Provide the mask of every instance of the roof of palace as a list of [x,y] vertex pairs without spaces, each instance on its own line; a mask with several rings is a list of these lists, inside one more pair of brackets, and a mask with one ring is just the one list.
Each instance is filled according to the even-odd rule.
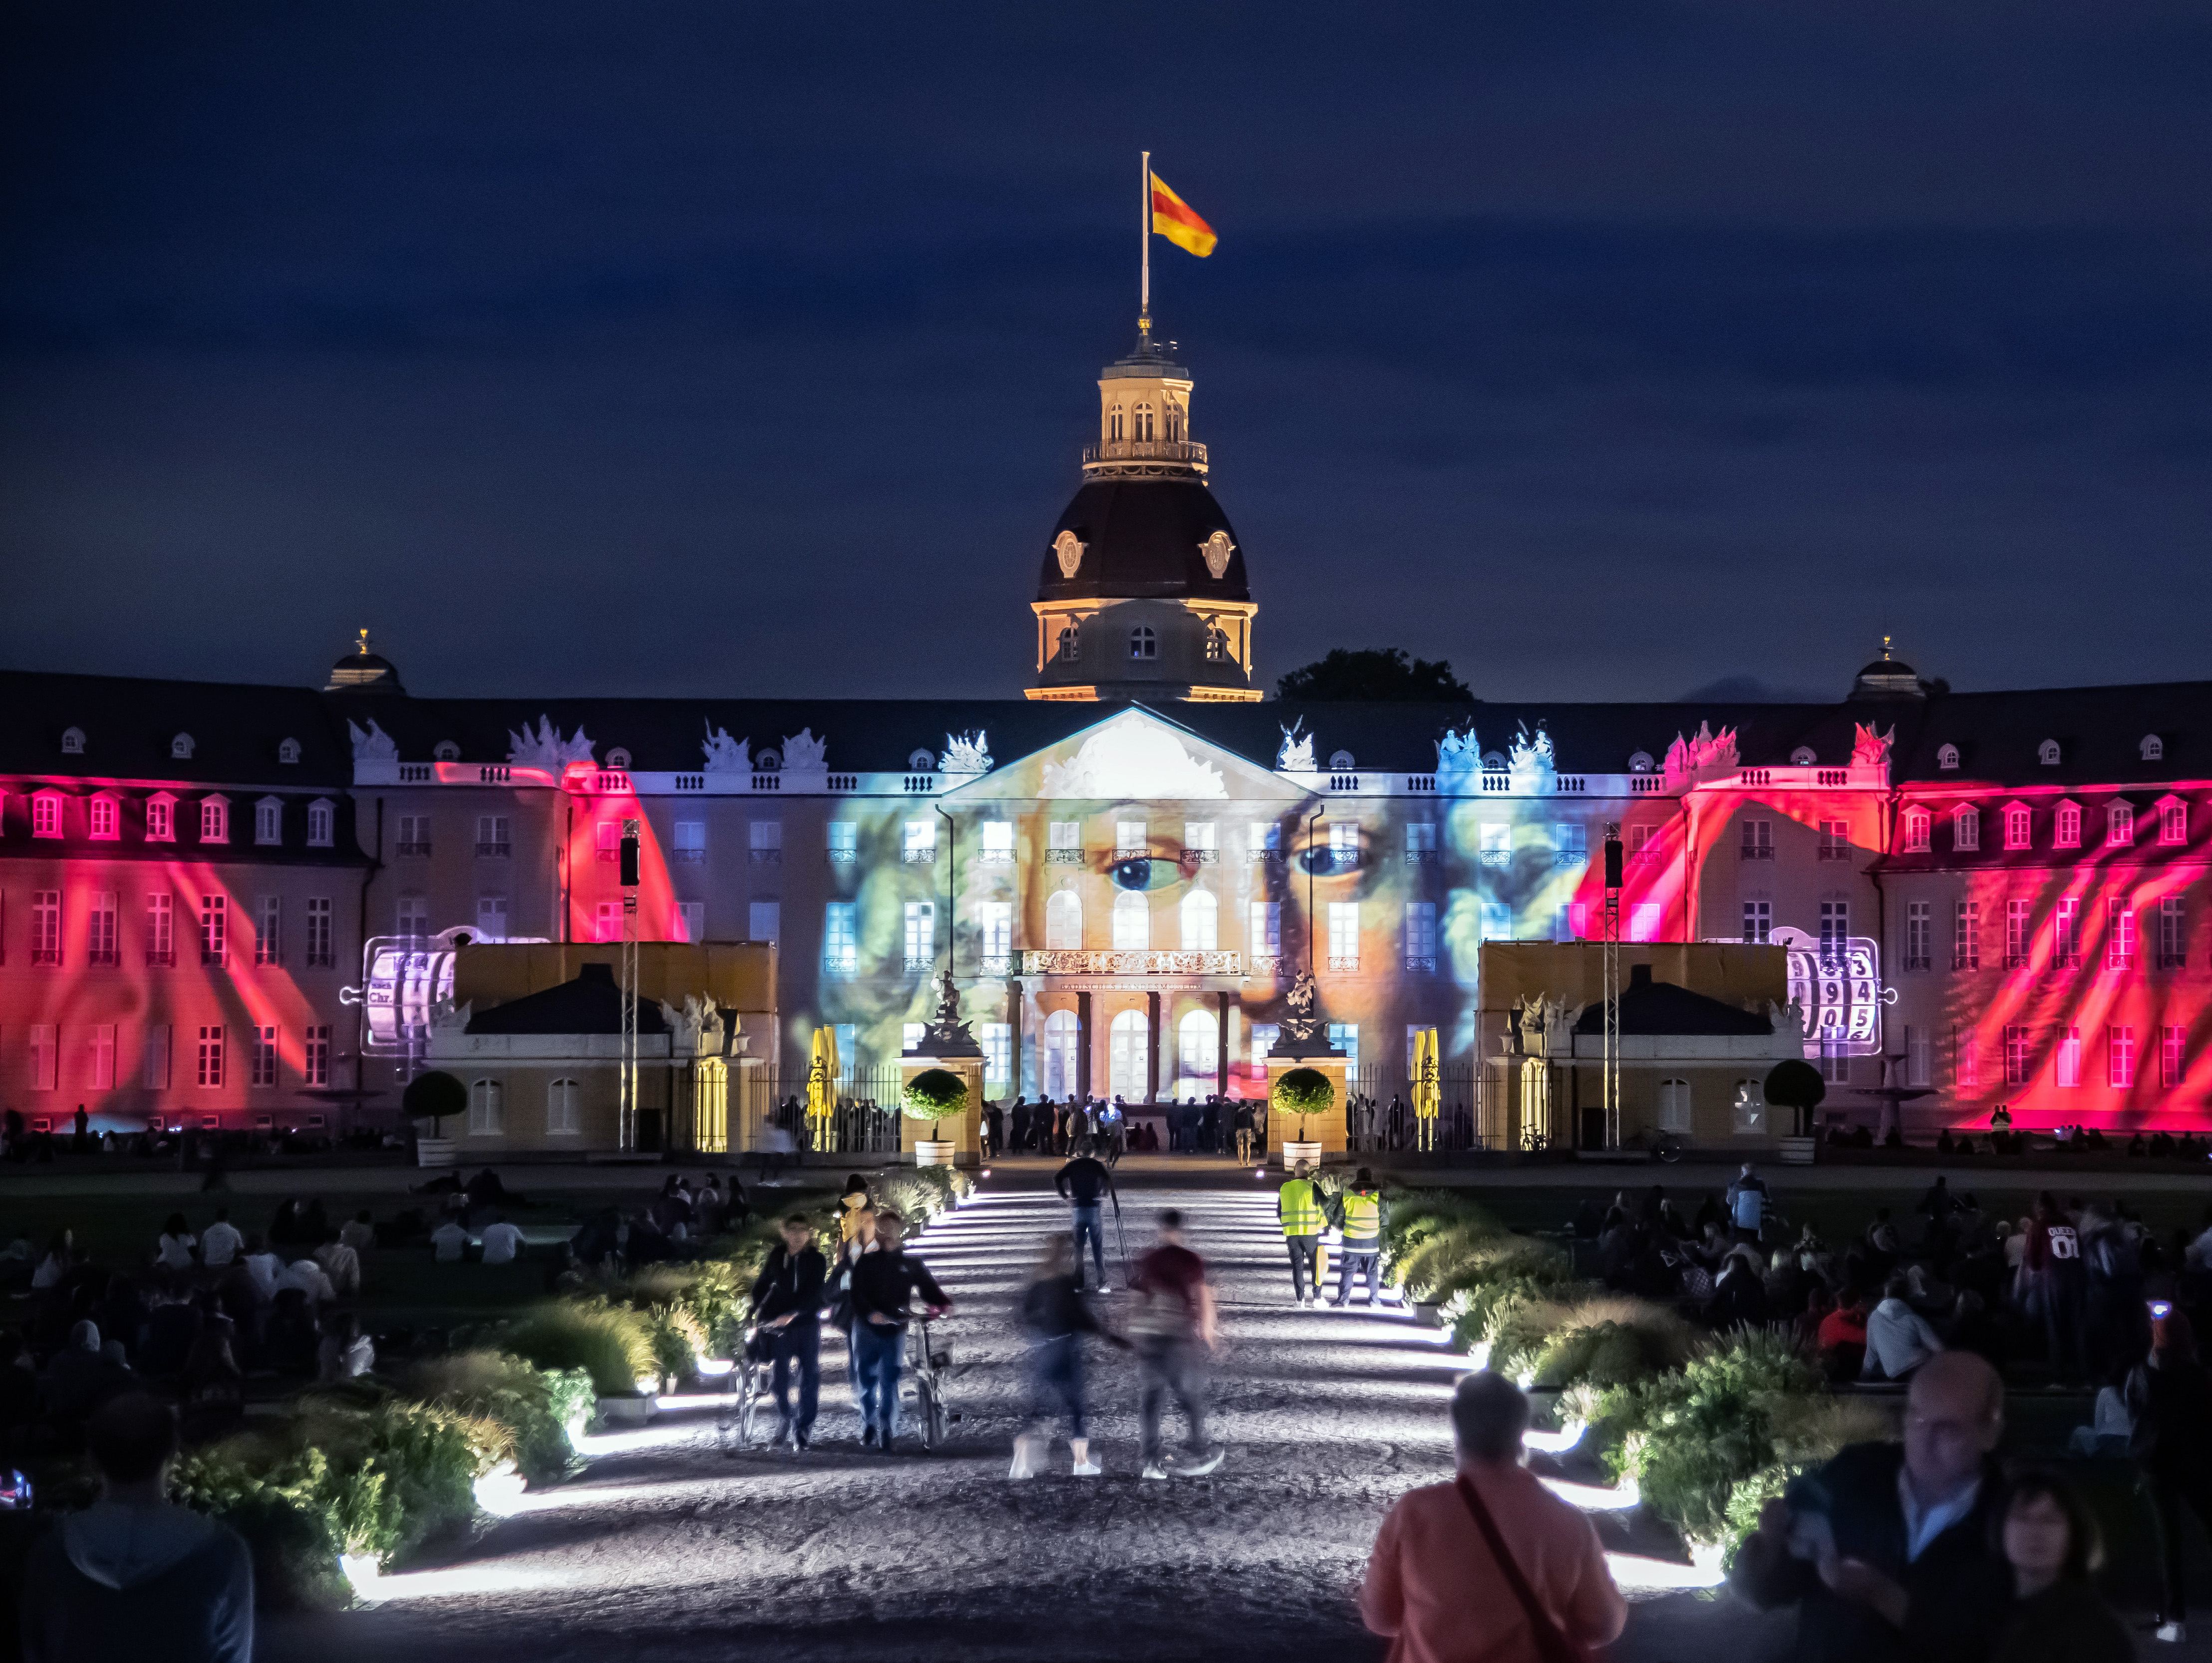
[[[474,1035],[619,1035],[622,1031],[622,993],[611,963],[586,961],[572,980],[471,1014],[465,1032]],[[667,1032],[666,1023],[657,1000],[639,998],[636,1008],[638,1032],[647,1035]]]
[[[352,780],[349,719],[390,735],[402,761],[428,761],[447,743],[466,762],[506,762],[521,730],[548,722],[568,740],[581,731],[601,763],[619,747],[641,772],[679,772],[703,767],[705,741],[716,731],[746,742],[754,756],[806,731],[826,743],[827,767],[839,772],[902,772],[945,750],[951,735],[981,734],[1000,765],[1058,743],[1131,707],[1125,704],[1024,701],[533,697],[448,699],[221,683],[0,671],[0,774],[328,789]],[[1848,765],[1861,724],[1893,737],[1892,780],[1967,791],[2212,780],[2212,683],[2193,682],[1839,701],[1831,703],[1482,701],[1472,704],[1297,701],[1142,706],[1160,719],[1264,768],[1273,768],[1287,729],[1314,737],[1316,765],[1334,772],[1340,755],[1355,769],[1415,774],[1433,769],[1447,731],[1502,756],[1523,732],[1548,734],[1560,773],[1623,774],[1644,757],[1661,766],[1674,737],[1733,730],[1743,766]],[[70,728],[84,734],[82,754],[62,749]],[[297,763],[279,762],[285,738],[300,744]],[[172,755],[177,735],[191,736],[191,756]],[[1944,746],[1957,747],[1958,767],[1942,767]],[[2143,756],[2145,737],[2157,738],[2157,757]],[[2041,760],[2046,741],[2057,746],[2055,763]]]
[[[1650,964],[1632,964],[1628,985],[1620,989],[1618,1000],[1619,1032],[1632,1035],[1763,1035],[1773,1033],[1771,1019],[1681,986],[1654,979]],[[1596,999],[1585,1007],[1575,1023],[1575,1033],[1587,1035],[1604,1031],[1604,1002]]]

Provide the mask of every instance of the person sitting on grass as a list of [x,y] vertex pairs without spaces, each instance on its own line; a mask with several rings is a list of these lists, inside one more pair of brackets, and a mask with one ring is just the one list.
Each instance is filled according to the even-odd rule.
[[131,1393],[105,1405],[87,1423],[85,1441],[102,1478],[100,1501],[51,1530],[33,1550],[23,1582],[21,1639],[25,1663],[85,1663],[101,1659],[163,1659],[173,1663],[251,1663],[254,1627],[252,1560],[244,1541],[228,1528],[166,1499],[168,1469],[179,1448],[177,1419],[171,1408],[141,1393]]
[[274,1300],[284,1266],[280,1256],[266,1246],[261,1235],[255,1234],[247,1236],[244,1264],[252,1278],[260,1302],[265,1305]]
[[201,1235],[202,1260],[209,1268],[216,1269],[228,1266],[243,1249],[243,1236],[229,1221],[226,1206],[216,1208],[215,1220]]
[[332,1234],[313,1251],[313,1259],[322,1269],[338,1296],[350,1297],[358,1294],[362,1284],[362,1267],[359,1253],[343,1241],[341,1232]]
[[506,1220],[503,1215],[495,1212],[491,1222],[485,1226],[482,1233],[482,1262],[487,1265],[513,1263],[523,1244],[523,1234],[518,1226]]
[[1865,1381],[1905,1380],[1931,1357],[1944,1351],[1944,1344],[1928,1322],[1906,1301],[1910,1285],[1905,1276],[1893,1276],[1886,1284],[1884,1299],[1875,1307],[1868,1321],[1866,1349],[1860,1377]]
[[45,1291],[58,1284],[75,1264],[72,1234],[67,1228],[56,1231],[51,1239],[48,1249],[33,1272],[30,1284],[33,1291]]
[[471,1241],[469,1231],[457,1218],[448,1216],[430,1233],[429,1241],[434,1251],[434,1260],[439,1263],[460,1263]]
[[357,1253],[364,1253],[375,1245],[375,1232],[370,1211],[365,1207],[339,1229],[339,1240]]
[[197,1265],[198,1240],[182,1213],[172,1213],[158,1241],[155,1259],[157,1263],[175,1272],[188,1274]]
[[292,1263],[279,1277],[277,1285],[280,1296],[285,1290],[295,1288],[306,1296],[312,1308],[318,1310],[336,1302],[337,1291],[326,1272],[314,1259],[303,1256]]
[[341,1384],[364,1375],[374,1366],[375,1350],[373,1341],[362,1332],[357,1316],[349,1312],[334,1319],[318,1347],[318,1382],[325,1385]]

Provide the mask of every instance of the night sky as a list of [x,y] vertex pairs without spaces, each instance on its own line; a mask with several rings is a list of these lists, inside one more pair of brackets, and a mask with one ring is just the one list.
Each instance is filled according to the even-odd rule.
[[1155,241],[1155,315],[1197,378],[1193,422],[1251,567],[1264,680],[1334,646],[1396,645],[1451,664],[1487,698],[1667,698],[1710,686],[1837,696],[1881,639],[1962,689],[2202,677],[2212,566],[2212,13],[2177,4],[1756,3],[1090,7],[236,3],[126,7],[58,0],[10,7],[0,28],[0,662],[23,668],[314,683],[362,623],[421,694],[1015,695],[1025,677],[1042,546],[1096,428],[1096,372],[1133,338],[1139,148],[1222,240],[1204,263]]

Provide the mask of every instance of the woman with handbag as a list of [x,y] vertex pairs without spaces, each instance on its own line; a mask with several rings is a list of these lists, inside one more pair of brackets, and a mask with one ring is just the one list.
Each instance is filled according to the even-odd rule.
[[1509,1379],[1487,1370],[1462,1377],[1451,1405],[1459,1472],[1452,1482],[1417,1488],[1398,1499],[1382,1521],[1360,1594],[1361,1613],[1370,1630],[1390,1638],[1389,1663],[1585,1663],[1623,1630],[1628,1607],[1610,1576],[1595,1528],[1578,1509],[1551,1495],[1522,1465],[1522,1435],[1528,1423],[1528,1400]]

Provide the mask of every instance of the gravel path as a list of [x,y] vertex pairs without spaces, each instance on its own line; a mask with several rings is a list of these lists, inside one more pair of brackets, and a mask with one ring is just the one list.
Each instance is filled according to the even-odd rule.
[[[1015,1484],[1005,1474],[1025,1400],[1021,1343],[1008,1316],[1040,1236],[1066,1220],[1054,1197],[997,1184],[916,1244],[959,1308],[936,1332],[954,1358],[953,1403],[964,1417],[942,1451],[884,1457],[860,1450],[839,1344],[826,1344],[822,1420],[808,1457],[718,1450],[710,1403],[674,1402],[648,1429],[589,1439],[590,1470],[496,1525],[452,1565],[385,1580],[376,1604],[337,1616],[271,1620],[261,1654],[283,1663],[343,1663],[348,1660],[690,1658],[1143,1659],[1376,1658],[1383,1648],[1360,1628],[1351,1597],[1382,1511],[1403,1490],[1449,1474],[1444,1400],[1460,1370],[1429,1335],[1398,1312],[1304,1310],[1293,1306],[1269,1187],[1128,1192],[1123,1200],[1130,1252],[1141,1252],[1160,1205],[1184,1210],[1190,1242],[1215,1266],[1229,1345],[1213,1382],[1212,1435],[1229,1447],[1224,1466],[1207,1478],[1144,1484],[1137,1475],[1134,1368],[1122,1353],[1092,1350],[1093,1439],[1105,1476],[1075,1479],[1063,1437],[1049,1476]],[[1725,1645],[1737,1663],[1766,1654],[1778,1630],[1720,1598],[1680,1594],[1645,1599],[1617,1657],[1690,1658]],[[1620,1515],[1602,1513],[1608,1545],[1636,1552]],[[1623,1579],[1679,1570],[1623,1556]],[[1127,1298],[1100,1302],[1115,1323]]]

